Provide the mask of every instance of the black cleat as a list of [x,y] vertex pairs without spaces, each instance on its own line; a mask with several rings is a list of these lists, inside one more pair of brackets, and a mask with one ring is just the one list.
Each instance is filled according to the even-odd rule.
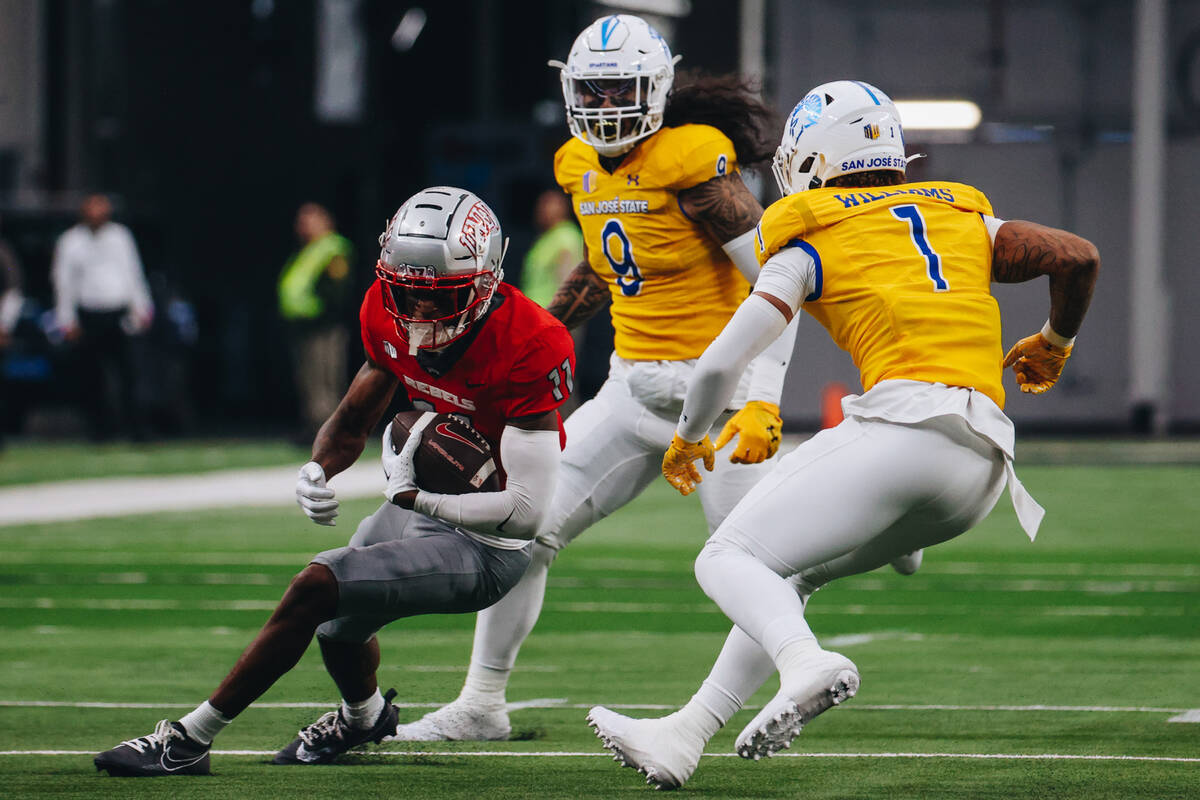
[[396,689],[389,689],[384,696],[385,706],[374,726],[368,729],[353,728],[345,720],[340,706],[335,710],[322,715],[316,722],[299,731],[298,737],[274,756],[273,763],[282,765],[293,764],[320,764],[329,763],[348,750],[368,742],[380,743],[384,737],[394,733],[398,722],[398,709],[390,702],[396,695]]
[[98,754],[93,760],[97,770],[107,770],[111,777],[151,777],[167,775],[210,775],[209,745],[204,745],[190,738],[180,723],[162,719],[152,734],[123,742],[116,747]]

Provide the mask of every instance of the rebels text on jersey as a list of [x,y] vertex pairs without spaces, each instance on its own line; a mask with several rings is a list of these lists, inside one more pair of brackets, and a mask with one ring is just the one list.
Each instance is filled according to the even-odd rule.
[[[378,279],[368,290],[360,311],[361,333],[367,358],[395,375],[416,409],[455,414],[465,418],[488,439],[496,453],[506,420],[543,414],[559,407],[571,393],[575,366],[573,342],[564,325],[509,284],[500,284],[493,300],[493,308],[466,349],[444,375],[434,376],[424,370],[398,335],[393,320],[384,307]],[[560,443],[565,444],[565,434],[559,417]]]

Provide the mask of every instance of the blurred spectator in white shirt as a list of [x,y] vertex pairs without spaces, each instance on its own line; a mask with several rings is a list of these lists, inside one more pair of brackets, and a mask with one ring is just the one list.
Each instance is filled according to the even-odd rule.
[[112,206],[107,197],[98,193],[85,198],[81,208],[81,221],[58,237],[51,271],[56,295],[56,320],[67,341],[79,343],[83,381],[81,398],[89,412],[93,436],[104,440],[124,430],[136,436],[144,417],[133,407],[137,400],[129,338],[147,330],[153,320],[154,308],[134,238],[128,228],[111,220]]
[[13,390],[8,384],[6,371],[5,353],[11,342],[14,330],[19,320],[24,300],[22,292],[22,275],[19,262],[11,247],[4,240],[0,238],[0,447],[2,447],[5,432],[10,426],[9,414],[13,411],[6,399]]
[[22,292],[23,281],[19,262],[13,250],[4,240],[0,238],[0,352],[6,348],[19,318],[24,299]]

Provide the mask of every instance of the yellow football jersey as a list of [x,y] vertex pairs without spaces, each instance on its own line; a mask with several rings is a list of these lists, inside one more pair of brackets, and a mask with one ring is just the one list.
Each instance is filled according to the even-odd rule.
[[737,170],[734,146],[720,130],[704,125],[665,127],[639,143],[612,174],[603,169],[594,148],[575,138],[559,148],[554,161],[556,180],[569,195],[584,236],[591,268],[608,283],[611,295],[616,354],[632,360],[681,360],[699,357],[749,292],[749,284],[703,226],[684,215],[676,192]]
[[975,388],[1003,407],[1001,327],[998,306],[991,293],[992,244],[980,214],[993,214],[987,198],[975,188],[957,183],[927,182],[875,188],[821,188],[790,195],[769,206],[759,224],[756,245],[760,262],[788,245],[803,247],[816,261],[817,286],[803,306],[855,360],[865,391],[884,379],[908,379]]

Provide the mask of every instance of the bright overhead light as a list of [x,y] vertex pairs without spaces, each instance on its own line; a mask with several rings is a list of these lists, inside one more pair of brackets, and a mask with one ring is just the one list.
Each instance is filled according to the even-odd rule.
[[404,14],[391,38],[392,47],[399,52],[406,52],[411,50],[423,30],[427,21],[426,11],[419,7],[415,7],[407,10]]
[[902,124],[905,130],[972,130],[980,124],[982,116],[980,109],[974,102],[962,100],[895,100],[895,104],[899,112]]

